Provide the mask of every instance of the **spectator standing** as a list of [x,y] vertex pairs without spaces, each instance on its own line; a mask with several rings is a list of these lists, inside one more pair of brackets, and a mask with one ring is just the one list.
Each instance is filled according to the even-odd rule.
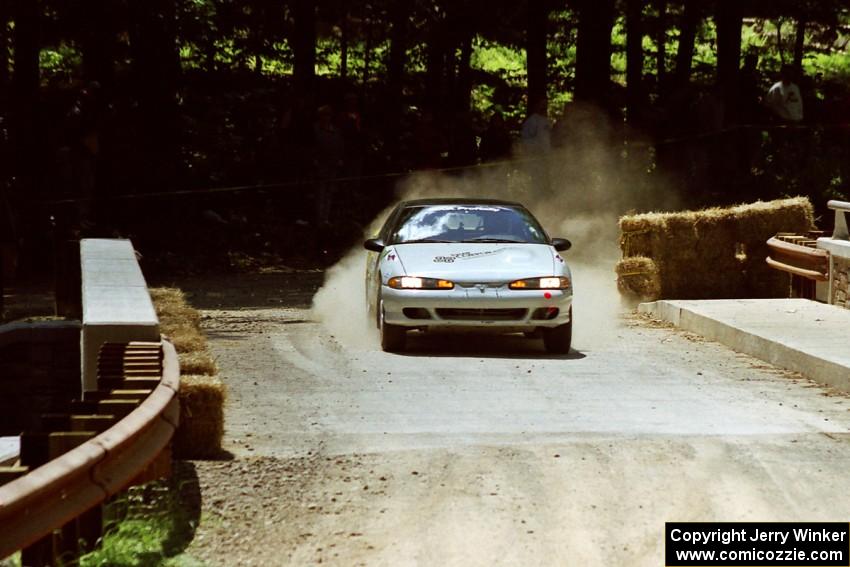
[[[363,126],[359,99],[356,93],[351,92],[345,95],[343,103],[343,109],[337,117],[337,124],[344,143],[344,153],[342,171],[342,177],[347,178],[343,183],[345,199],[341,205],[348,210],[355,210],[363,204],[364,200],[360,194],[361,183],[360,178],[363,174],[363,170],[367,149],[367,141]],[[357,211],[358,216],[363,211]]]
[[785,123],[800,123],[803,119],[803,100],[798,86],[794,81],[794,71],[792,67],[788,65],[784,65],[780,73],[780,80],[773,85],[768,91],[765,99],[765,103],[768,109],[772,111],[776,118]]
[[549,165],[548,161],[551,150],[551,124],[548,118],[548,101],[544,98],[533,105],[531,112],[523,124],[521,130],[521,145],[524,156],[527,161],[527,168],[531,181],[532,190],[539,194],[548,194],[550,186],[549,181]]
[[542,99],[534,105],[532,111],[523,123],[521,131],[521,140],[523,145],[523,149],[527,154],[535,156],[545,156],[551,151],[551,124],[548,117],[548,103],[546,99]]
[[[784,127],[771,130],[775,163],[775,173],[793,183],[798,180],[800,172],[804,170],[808,154],[808,144],[806,131],[796,129],[789,131]],[[794,68],[785,64],[780,71],[780,80],[770,88],[765,98],[765,104],[772,113],[777,121],[784,125],[791,125],[800,124],[803,119],[803,101],[799,87],[794,81],[795,75]]]
[[415,142],[417,150],[416,157],[416,169],[435,169],[441,167],[443,150],[446,144],[443,136],[435,122],[434,115],[430,110],[425,110],[422,114],[415,130]]
[[334,202],[336,187],[336,180],[340,173],[344,162],[344,138],[333,122],[333,108],[326,104],[317,110],[317,119],[313,130],[314,142],[314,158],[313,162],[316,181],[317,223],[320,228],[330,225],[330,217]]
[[480,145],[480,154],[483,162],[502,161],[510,158],[512,145],[512,140],[501,113],[495,112],[491,117],[486,130],[482,134]]
[[501,112],[495,112],[491,117],[486,130],[482,133],[479,151],[483,163],[497,162],[488,169],[491,173],[494,184],[499,190],[506,192],[508,188],[508,177],[509,169],[504,162],[511,159],[512,139]]
[[[349,92],[344,99],[344,109],[339,115],[337,121],[344,143],[344,176],[355,178],[362,176],[363,163],[366,151],[366,141],[362,124],[362,117],[359,107],[359,100],[357,95]],[[356,188],[356,180],[352,180],[349,185]]]

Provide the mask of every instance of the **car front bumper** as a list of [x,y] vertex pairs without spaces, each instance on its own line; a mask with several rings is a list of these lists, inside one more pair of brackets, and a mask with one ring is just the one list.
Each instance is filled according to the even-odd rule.
[[531,329],[538,327],[555,327],[569,322],[572,299],[572,289],[562,290],[511,290],[506,286],[485,288],[456,286],[453,290],[401,290],[382,285],[382,297],[385,322],[394,325],[410,327],[497,327]]

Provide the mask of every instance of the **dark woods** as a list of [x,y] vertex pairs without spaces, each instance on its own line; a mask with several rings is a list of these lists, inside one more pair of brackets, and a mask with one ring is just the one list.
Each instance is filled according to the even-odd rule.
[[[312,259],[345,245],[391,197],[400,175],[420,169],[449,168],[451,176],[482,163],[510,159],[517,144],[569,148],[588,130],[605,132],[603,144],[640,177],[635,187],[662,182],[676,188],[686,205],[700,205],[801,193],[820,201],[848,194],[850,91],[848,86],[850,14],[841,0],[547,0],[507,1],[379,0],[355,3],[332,0],[0,0],[0,112],[2,119],[0,237],[7,248],[41,250],[55,236],[123,235],[157,251],[157,262],[184,264],[183,246],[196,258],[214,257],[218,267],[237,267],[260,256]],[[558,191],[583,191],[582,187],[553,187]]]

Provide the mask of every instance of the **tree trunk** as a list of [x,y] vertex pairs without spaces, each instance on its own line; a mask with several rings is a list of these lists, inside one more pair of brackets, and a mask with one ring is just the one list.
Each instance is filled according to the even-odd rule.
[[41,1],[35,0],[16,0],[14,6],[14,74],[12,80],[11,120],[13,145],[15,156],[15,173],[17,180],[17,190],[22,194],[31,194],[36,181],[38,152],[37,143],[39,135],[36,119],[40,75],[39,69]]
[[101,84],[108,92],[114,83],[114,58],[117,41],[117,34],[114,26],[115,16],[112,10],[113,3],[106,0],[93,0],[92,2],[77,6],[78,13],[77,20],[82,23],[81,45],[83,64],[83,76],[88,81],[95,81]]
[[343,15],[341,23],[340,46],[340,68],[339,72],[341,81],[344,85],[347,81],[348,67],[348,59],[349,35],[348,25],[349,15],[346,10]]
[[655,39],[656,45],[656,74],[659,85],[664,85],[666,82],[666,43],[667,21],[667,0],[656,0],[655,2],[658,14]]
[[386,129],[388,133],[388,146],[394,160],[398,157],[396,153],[400,146],[398,142],[401,136],[401,120],[403,113],[403,101],[404,71],[406,59],[407,43],[406,31],[409,13],[409,5],[406,0],[394,0],[390,6],[390,19],[391,27],[389,37],[390,43],[387,64],[387,96]]
[[372,22],[368,17],[364,17],[365,34],[366,34],[364,46],[364,64],[362,74],[362,87],[366,89],[369,80],[372,54],[374,39],[373,35]]
[[315,0],[295,0],[293,44],[294,58],[294,67],[293,72],[296,93],[309,101],[313,98],[315,83],[316,37],[316,7]]
[[265,40],[265,24],[267,16],[266,10],[264,2],[254,2],[252,12],[254,23],[249,31],[251,42],[251,49],[253,53],[254,61],[254,68],[253,70],[256,75],[261,76],[263,69],[263,51]]
[[643,56],[642,43],[643,35],[642,14],[643,0],[627,0],[626,11],[626,54],[627,62],[626,66],[627,82],[627,116],[630,122],[637,117],[644,98],[643,87]]
[[167,183],[173,184],[178,155],[178,112],[176,96],[180,67],[176,35],[175,0],[130,0],[130,35],[135,91],[139,105],[139,124],[141,151],[144,167],[138,178],[153,187]]
[[443,101],[446,57],[445,28],[441,15],[437,20],[431,23],[432,28],[430,34],[427,53],[426,86],[426,107],[430,107],[430,110],[437,110],[441,108]]
[[611,36],[614,20],[614,0],[581,0],[580,4],[576,59],[576,79],[575,94],[577,99],[589,101],[605,106],[607,102],[610,78]]
[[5,111],[8,101],[8,93],[7,91],[10,79],[9,65],[10,61],[10,29],[9,25],[10,15],[10,0],[0,0],[0,111]]
[[390,45],[387,66],[387,86],[391,105],[400,105],[403,91],[404,69],[406,58],[406,31],[408,16],[408,6],[406,0],[395,0],[391,7],[391,16]]
[[457,110],[464,113],[469,112],[471,105],[472,76],[471,67],[471,57],[473,49],[472,43],[473,35],[470,27],[467,27],[468,32],[462,37],[461,41],[456,84],[456,92]]
[[545,0],[529,0],[528,5],[528,15],[526,51],[527,55],[528,113],[534,108],[538,102],[547,98],[547,26],[549,14],[549,9]]
[[805,39],[805,34],[807,22],[804,18],[800,17],[797,19],[793,66],[798,72],[801,71],[802,67],[804,53]]
[[696,35],[700,20],[700,5],[698,0],[692,0],[684,2],[684,11],[681,25],[676,57],[676,66],[675,73],[677,82],[682,85],[687,84],[690,79]]
[[734,97],[736,92],[738,71],[740,65],[741,39],[743,19],[741,8],[737,2],[718,1],[717,6],[716,18],[717,36],[717,83],[721,90],[728,107],[734,107]]

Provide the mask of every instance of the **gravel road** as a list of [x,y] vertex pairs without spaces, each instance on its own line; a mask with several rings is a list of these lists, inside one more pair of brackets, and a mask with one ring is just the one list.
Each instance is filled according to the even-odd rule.
[[[312,319],[308,304],[322,274],[287,274],[183,284],[204,311],[204,323],[229,390],[226,445],[234,460],[195,463],[203,500],[203,518],[188,552],[212,565],[630,565],[661,566],[664,521],[842,520],[850,517],[850,442],[850,399],[718,345],[629,314],[610,321],[606,331],[577,337],[569,357],[548,356],[537,342],[518,337],[427,336],[411,340],[408,354],[384,354],[364,341],[352,346]],[[586,309],[583,317],[590,326],[594,311]]]

